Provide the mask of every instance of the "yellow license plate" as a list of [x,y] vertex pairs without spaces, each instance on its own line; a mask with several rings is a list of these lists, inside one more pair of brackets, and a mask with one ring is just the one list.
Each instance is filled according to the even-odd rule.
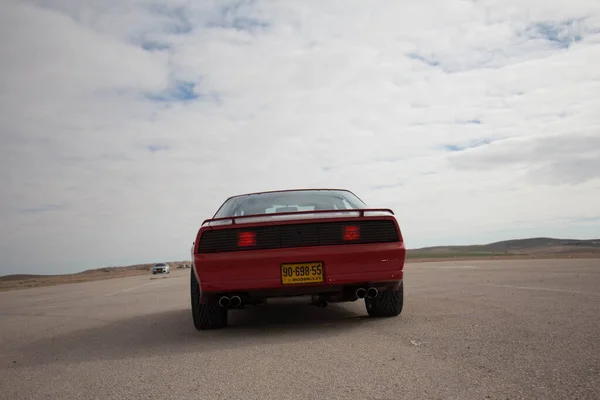
[[295,284],[318,283],[324,281],[324,272],[322,263],[318,262],[310,262],[306,263],[281,264],[281,278],[282,284]]

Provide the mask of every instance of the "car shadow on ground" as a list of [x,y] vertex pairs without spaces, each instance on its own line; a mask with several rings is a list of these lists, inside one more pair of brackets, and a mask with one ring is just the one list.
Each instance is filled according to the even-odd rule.
[[106,322],[94,327],[48,337],[28,344],[16,349],[21,355],[20,359],[12,363],[11,368],[49,364],[64,364],[145,357],[173,355],[179,353],[194,353],[198,354],[265,344],[283,344],[293,341],[321,339],[344,334],[365,325],[378,324],[378,320],[370,319],[365,312],[351,311],[347,306],[332,304],[325,308],[319,308],[305,304],[269,304],[264,306],[230,311],[230,327],[218,330],[198,331],[194,328],[190,309],[186,308],[138,316]]

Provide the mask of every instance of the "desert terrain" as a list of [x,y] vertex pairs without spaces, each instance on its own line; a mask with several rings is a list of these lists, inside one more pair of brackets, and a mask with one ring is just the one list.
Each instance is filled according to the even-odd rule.
[[[482,245],[458,246],[440,246],[407,250],[407,263],[444,261],[493,260],[557,259],[576,259],[600,258],[600,240],[586,240],[543,238],[509,240]],[[154,263],[115,267],[105,267],[72,274],[56,275],[9,275],[0,277],[0,291],[22,289],[119,278],[140,275],[149,275]],[[190,266],[192,261],[170,261],[172,271]]]
[[[57,275],[41,275],[19,274],[0,276],[0,291],[7,290],[25,289],[29,288],[95,281],[101,280],[112,279],[151,274],[153,263],[142,264],[118,267],[107,267],[83,271],[78,273]],[[191,265],[191,261],[174,261],[168,263],[171,267],[171,271],[183,268]]]
[[405,269],[405,299],[403,313],[396,318],[368,319],[363,301],[330,305],[325,308],[312,307],[305,298],[273,300],[264,306],[232,311],[227,330],[196,332],[192,322],[189,301],[189,269],[174,269],[172,273],[157,278],[150,274],[114,279],[0,292],[0,399],[252,399],[352,399],[381,400],[402,399],[463,400],[600,399],[600,259],[551,259],[420,262],[408,264]]

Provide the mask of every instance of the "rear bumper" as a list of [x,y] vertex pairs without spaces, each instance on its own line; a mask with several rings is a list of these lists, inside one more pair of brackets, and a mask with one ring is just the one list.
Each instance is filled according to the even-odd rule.
[[[406,250],[403,242],[299,248],[289,249],[260,250],[232,253],[195,254],[193,267],[199,282],[201,291],[205,294],[213,293],[247,292],[297,295],[338,290],[346,286],[370,283],[392,284],[403,279],[403,272]],[[280,264],[285,263],[301,263],[304,262],[323,262],[324,282],[308,284],[282,285]]]

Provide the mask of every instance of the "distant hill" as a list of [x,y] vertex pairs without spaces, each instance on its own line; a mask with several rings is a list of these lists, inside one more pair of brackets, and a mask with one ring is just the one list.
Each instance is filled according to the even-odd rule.
[[[34,281],[42,279],[67,279],[75,281],[86,281],[90,278],[114,277],[130,275],[144,274],[151,270],[155,263],[148,263],[146,264],[139,264],[127,266],[103,267],[95,269],[91,269],[76,273],[68,274],[43,275],[37,274],[19,274],[0,276],[0,283],[5,282],[19,281],[23,282]],[[191,261],[174,261],[168,262],[172,270],[191,265]],[[3,287],[0,284],[0,289]]]
[[[104,267],[96,269],[92,269],[80,272],[80,274],[96,272],[109,272],[113,273],[123,271],[130,271],[134,270],[141,271],[150,271],[155,264],[156,263],[148,263],[144,264],[138,264],[126,266]],[[172,269],[180,268],[185,265],[190,265],[192,261],[169,261],[168,263]]]
[[23,274],[13,274],[15,275],[10,275],[0,276],[0,281],[10,281],[29,280],[36,279],[46,276],[44,275]]
[[455,257],[478,257],[501,256],[561,256],[580,254],[598,254],[600,257],[600,239],[583,240],[573,239],[539,238],[516,239],[496,242],[480,245],[450,246],[437,246],[412,249],[407,250],[407,258],[432,258]]

